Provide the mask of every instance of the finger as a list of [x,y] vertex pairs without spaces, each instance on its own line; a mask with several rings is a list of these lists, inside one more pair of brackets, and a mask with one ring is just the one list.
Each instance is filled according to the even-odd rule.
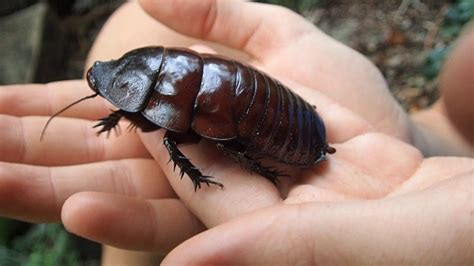
[[189,45],[189,49],[193,50],[201,54],[208,54],[221,56],[221,57],[234,59],[239,61],[242,63],[250,63],[254,68],[255,66],[258,70],[262,68],[261,64],[258,62],[249,58],[240,56],[241,55],[236,55],[230,52],[220,50],[210,44],[204,44],[198,43],[200,44],[194,44],[190,46]]
[[301,36],[314,31],[314,26],[290,10],[277,6],[239,1],[218,1],[214,0],[198,1],[141,0],[140,3],[145,11],[160,22],[179,32],[196,38],[218,43],[247,53],[256,58],[262,58],[273,53],[278,49],[288,45]]
[[[88,95],[92,95],[93,91],[89,88],[84,80],[75,80],[73,81],[65,81],[42,84],[10,85],[0,87],[0,114],[16,116],[30,116],[35,115],[50,116],[71,103],[79,99]],[[61,116],[64,116],[95,120],[110,112],[109,107],[101,97],[97,97],[80,103],[61,114]]]
[[53,166],[57,165],[78,164],[97,161],[131,158],[149,158],[150,156],[135,133],[123,130],[120,137],[112,136],[108,138],[105,136],[97,136],[92,122],[85,120],[59,117],[52,122],[46,132],[42,141],[40,141],[40,135],[46,121],[47,117],[16,117],[0,115],[0,144],[2,152],[0,154],[0,160],[10,162],[40,165],[46,165]]
[[472,210],[470,185],[473,176],[465,176],[427,191],[412,194],[406,197],[379,201],[361,201],[349,204],[315,204],[293,205],[267,209],[250,214],[202,233],[185,242],[170,252],[162,263],[164,265],[278,265],[312,265],[319,264],[326,265],[355,264],[359,265],[374,264],[398,264],[402,261],[406,264],[432,264],[447,265],[468,264],[472,259],[471,250],[472,236],[471,214]]
[[213,177],[212,180],[224,184],[224,189],[214,185],[207,186],[203,183],[201,188],[195,191],[192,183],[186,174],[181,180],[178,168],[174,170],[173,163],[168,163],[170,157],[162,142],[164,130],[153,133],[138,133],[147,148],[163,170],[173,188],[179,196],[196,216],[208,227],[214,226],[232,218],[251,211],[276,204],[281,202],[281,197],[277,189],[271,182],[257,174],[251,174],[248,170],[244,169],[237,163],[224,156],[216,149],[215,144],[203,141],[196,145],[185,145],[178,147],[204,175]]
[[62,220],[67,230],[80,236],[102,243],[125,249],[152,251],[166,253],[187,239],[206,229],[183,204],[179,199],[146,200],[104,193],[90,192],[82,192],[74,195],[67,200],[62,210]]
[[59,167],[49,167],[33,166],[0,162],[0,215],[16,219],[32,222],[58,222],[60,217],[60,210],[65,200],[73,194],[82,191],[97,191],[122,194],[142,198],[156,198],[173,197],[174,194],[162,172],[153,160],[141,159],[129,160],[109,161],[89,164]]
[[[294,216],[293,208],[287,207],[275,207],[242,216],[235,220],[213,228],[186,241],[173,250],[167,255],[162,263],[164,265],[187,265],[191,263],[197,265],[293,265],[297,264],[313,266],[314,262],[308,261],[307,248],[314,244],[307,237],[301,235],[295,227],[302,226],[306,221]],[[308,240],[303,245],[300,241]]]

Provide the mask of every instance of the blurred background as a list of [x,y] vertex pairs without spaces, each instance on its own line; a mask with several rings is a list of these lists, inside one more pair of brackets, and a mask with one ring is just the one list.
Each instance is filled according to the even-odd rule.
[[[261,0],[260,2],[283,5],[301,14],[329,35],[367,56],[382,71],[394,96],[408,112],[415,112],[429,106],[438,98],[437,77],[445,57],[449,52],[455,39],[474,16],[474,0],[454,0],[450,1],[428,0],[366,0],[362,1],[324,0]],[[32,83],[81,78],[87,53],[101,27],[111,13],[121,4],[124,0],[17,0],[0,2],[0,84]],[[61,225],[53,224],[36,225],[0,218],[0,266],[15,265],[100,265],[100,245],[80,238],[67,233]]]

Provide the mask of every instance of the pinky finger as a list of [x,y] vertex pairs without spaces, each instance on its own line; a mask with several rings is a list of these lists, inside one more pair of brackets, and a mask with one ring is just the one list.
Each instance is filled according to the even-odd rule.
[[68,231],[94,241],[124,249],[161,252],[165,254],[187,239],[197,234],[205,229],[201,222],[189,211],[179,199],[170,199],[148,200],[107,193],[95,192],[83,192],[71,196],[64,204],[61,215],[63,223]]

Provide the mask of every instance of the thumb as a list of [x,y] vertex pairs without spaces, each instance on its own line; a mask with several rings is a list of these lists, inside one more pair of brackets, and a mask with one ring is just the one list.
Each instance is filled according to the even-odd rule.
[[377,201],[364,201],[344,203],[312,203],[278,206],[255,212],[209,230],[190,239],[173,250],[164,260],[164,264],[186,265],[190,264],[241,265],[260,265],[329,264],[442,264],[469,264],[473,259],[470,251],[472,235],[470,220],[472,191],[466,189],[472,180],[472,173],[468,176],[460,176],[433,188],[423,191]]
[[230,1],[208,0],[196,1],[174,0],[140,0],[141,7],[151,16],[176,31],[189,36],[217,43],[245,52],[258,59],[274,53],[276,49],[283,47],[291,43],[299,36],[314,31],[313,25],[290,10],[282,7],[257,3],[252,3],[241,1]]
[[311,260],[305,260],[308,258],[309,246],[305,246],[301,248],[298,242],[302,236],[299,229],[295,226],[288,226],[290,221],[287,216],[295,210],[287,205],[283,207],[275,207],[256,213],[251,214],[229,223],[218,226],[185,242],[168,254],[162,265],[277,265],[311,264]]

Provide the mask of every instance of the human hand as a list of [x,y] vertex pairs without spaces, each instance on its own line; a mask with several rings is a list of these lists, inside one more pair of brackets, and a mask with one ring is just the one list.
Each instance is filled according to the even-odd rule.
[[[469,168],[473,161],[463,159],[447,158],[440,161],[424,161],[418,150],[395,139],[378,134],[369,133],[374,131],[386,133],[404,139],[403,134],[395,129],[391,132],[377,126],[377,119],[365,114],[370,112],[388,114],[391,110],[378,107],[364,113],[357,104],[350,104],[351,97],[344,97],[344,88],[350,87],[356,80],[347,78],[347,87],[341,86],[341,90],[334,89],[334,94],[324,92],[320,94],[312,90],[287,81],[288,85],[309,101],[316,104],[328,126],[330,142],[342,143],[335,146],[338,150],[323,167],[301,172],[299,183],[285,184],[289,187],[277,191],[264,179],[248,177],[245,183],[241,180],[249,175],[222,158],[206,145],[200,145],[199,149],[193,148],[183,148],[188,156],[198,165],[206,169],[207,173],[217,177],[226,177],[219,180],[231,188],[223,194],[219,191],[206,191],[205,195],[193,193],[191,185],[183,185],[162,158],[167,156],[163,148],[156,149],[160,144],[160,137],[150,133],[141,135],[145,144],[163,168],[176,192],[192,211],[209,227],[224,223],[248,212],[270,206],[276,206],[264,211],[257,211],[245,218],[212,230],[188,242],[171,254],[168,262],[190,262],[217,263],[258,261],[258,255],[265,262],[281,262],[276,254],[286,245],[276,245],[267,256],[250,252],[244,248],[260,236],[263,244],[273,243],[272,236],[288,238],[288,234],[283,235],[275,234],[264,225],[276,224],[276,231],[283,228],[298,228],[299,222],[291,226],[292,219],[299,210],[303,210],[306,202],[320,202],[375,198],[382,198],[402,184],[408,184],[426,179],[425,186],[431,177],[441,179],[455,173],[444,174],[435,164],[446,163],[442,166],[451,171]],[[211,19],[207,21],[217,21],[211,31],[202,31],[203,26],[199,22],[199,9],[193,8],[193,23],[188,23],[193,29],[187,29],[185,23],[179,24],[189,17],[180,13],[183,8],[192,8],[177,4],[168,9],[166,2],[162,2],[156,15],[152,14],[162,22],[182,32],[226,44],[236,48],[243,47],[247,48],[252,45],[234,46],[229,42],[240,39],[235,36],[224,35],[227,29],[238,27],[224,23],[232,19],[232,11],[242,16],[243,10],[228,7],[222,18]],[[347,228],[352,217],[364,211],[368,215],[373,211],[372,219],[387,217],[393,209],[411,201],[410,194],[409,199],[386,205],[385,201],[374,201],[373,205],[362,202],[346,212],[344,205],[335,212],[342,211],[344,215],[339,215],[337,225],[345,224]],[[268,42],[261,41],[262,35],[269,37],[279,36],[279,33],[260,34],[265,31],[265,22],[259,22],[259,31],[252,36],[252,43],[270,45],[262,49],[279,62],[287,62],[278,57],[285,52],[272,50],[271,45],[280,41]],[[400,231],[395,231],[392,236],[406,229],[419,230],[419,224],[408,227],[405,218],[419,218],[413,215],[427,202],[420,202],[412,208],[404,209],[406,215],[395,221],[401,227]],[[280,75],[261,59],[256,61],[260,68],[283,81],[292,70],[281,71]],[[371,88],[358,90],[364,97],[381,97],[384,93],[369,93],[372,88],[379,86],[366,77],[361,79]],[[394,126],[406,129],[400,112],[396,111],[386,120]],[[378,242],[382,247],[373,251],[390,251],[390,239],[382,239],[386,242]],[[357,248],[363,247],[367,239],[360,239],[360,242],[352,242],[344,247],[352,248],[351,243]],[[351,77],[334,67],[332,72],[333,76]],[[414,251],[432,247],[425,242],[417,246],[412,246]],[[389,259],[405,258],[410,253],[404,253],[405,249]],[[209,247],[211,241],[215,247],[206,252],[200,248],[199,243]],[[179,257],[185,254],[193,254],[189,257],[196,260],[179,261]],[[280,13],[271,12],[271,16],[287,22]],[[246,229],[250,230],[241,243],[239,235]],[[445,247],[458,243],[442,241],[438,246]],[[166,15],[167,10],[173,10],[173,16],[162,17],[161,11]],[[363,220],[367,227],[359,227],[360,231],[372,225],[371,221]],[[305,67],[305,60],[300,58],[297,65]],[[240,260],[234,260],[245,252],[249,255]],[[361,257],[362,261],[375,253],[366,252],[367,257]],[[220,27],[223,34],[222,38],[216,33]],[[441,205],[439,210],[452,214]],[[339,241],[334,241],[328,248],[334,247]],[[200,252],[209,255],[199,259]],[[347,66],[349,61],[345,61],[339,65]],[[440,213],[435,210],[429,218]],[[274,261],[266,260],[272,256],[276,256]],[[280,197],[280,193],[288,197],[284,200]],[[292,207],[287,207],[284,203],[293,203]],[[321,254],[328,250],[321,246]],[[285,217],[280,227],[279,218]],[[322,227],[333,220],[321,223]],[[432,239],[433,235],[429,235],[425,239]],[[318,58],[318,62],[324,63],[323,59]],[[454,190],[448,189],[447,196]],[[392,207],[383,213],[385,207]],[[466,247],[466,241],[459,246]],[[253,18],[258,18],[259,14],[254,14]],[[382,222],[373,225],[383,226]],[[429,257],[435,261],[438,257]],[[421,199],[428,200],[431,196]],[[300,48],[295,50],[309,50]],[[360,102],[374,102],[365,100]],[[300,236],[306,231],[302,230]],[[310,57],[305,53],[305,58]],[[221,233],[223,238],[218,237]]]
[[[40,85],[0,86],[0,216],[32,222],[64,222],[68,230],[85,230],[91,238],[120,246],[125,241],[128,247],[166,252],[175,246],[204,228],[197,220],[181,218],[191,215],[171,189],[162,171],[146,150],[140,140],[134,132],[122,132],[120,138],[97,137],[93,128],[96,119],[106,115],[110,108],[103,99],[96,98],[82,103],[68,110],[60,117],[54,118],[43,139],[40,143],[40,133],[50,115],[66,105],[92,92],[84,81],[66,81]],[[159,238],[149,231],[151,224],[170,228],[174,226],[176,230],[161,231]],[[168,217],[153,223],[155,211]],[[119,223],[128,229],[116,234],[114,229]],[[119,222],[122,220],[129,222],[126,226]],[[77,210],[78,205],[86,208]],[[132,221],[123,217],[133,217]]]
[[459,174],[450,171],[474,164],[472,160],[464,159],[437,158],[425,160],[421,166],[404,185],[390,196],[381,200],[365,201],[357,200],[342,202],[313,202],[295,205],[290,198],[286,201],[290,204],[282,204],[248,214],[213,228],[186,241],[171,252],[161,264],[166,265],[312,265],[318,264],[329,265],[363,265],[372,264],[395,265],[472,265],[474,261],[472,250],[472,241],[474,234],[472,223],[472,185],[474,172],[470,166],[470,171]]

